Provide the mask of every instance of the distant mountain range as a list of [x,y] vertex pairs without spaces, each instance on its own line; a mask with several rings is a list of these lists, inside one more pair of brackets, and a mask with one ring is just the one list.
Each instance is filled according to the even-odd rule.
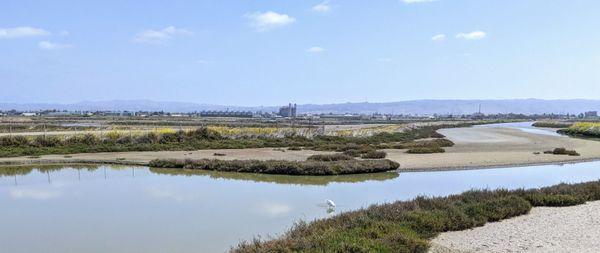
[[[417,100],[380,103],[367,103],[310,104],[298,105],[298,113],[362,113],[366,114],[377,113],[407,114],[418,115],[443,114],[470,114],[478,111],[480,104],[482,112],[486,114],[505,113],[539,114],[546,113],[578,114],[587,111],[600,111],[600,100],[586,100],[582,99],[560,100],[525,99],[505,99],[503,100]],[[184,112],[211,110],[254,111],[272,112],[277,110],[280,106],[253,107],[233,106],[177,102],[162,102],[147,100],[114,100],[110,101],[97,101],[93,102],[87,101],[71,104],[45,104],[41,103],[33,104],[0,103],[0,110],[9,110],[13,109],[23,111],[46,110],[50,109],[75,111],[148,111]]]

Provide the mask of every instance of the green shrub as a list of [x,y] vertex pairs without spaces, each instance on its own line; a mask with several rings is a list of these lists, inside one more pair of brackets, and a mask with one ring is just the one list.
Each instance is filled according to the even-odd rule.
[[577,205],[585,203],[585,199],[583,198],[570,195],[559,194],[557,195],[551,195],[539,193],[530,193],[532,194],[527,194],[523,197],[528,201],[534,206],[550,206],[555,207],[566,206],[570,206]]
[[354,160],[354,157],[343,154],[315,154],[317,155],[312,155],[307,158],[308,161],[327,161],[325,162],[333,161],[352,160]]
[[349,150],[343,151],[343,154],[346,155],[353,157],[358,157],[360,156],[362,152],[360,150],[354,149]]
[[193,160],[157,159],[150,161],[149,166],[163,168],[175,168],[208,170],[232,172],[243,172],[273,174],[300,175],[330,175],[353,174],[383,172],[397,169],[399,164],[389,160],[343,160],[326,162],[318,161],[293,161],[271,160],[264,161],[258,160],[227,160],[207,159]]
[[546,128],[567,128],[573,125],[573,123],[566,122],[546,121],[538,121],[540,122],[536,122],[532,125],[535,127]]
[[551,151],[547,151],[543,152],[546,154],[563,155],[576,156],[580,156],[580,154],[574,150],[568,150],[565,148],[555,148],[555,149]]
[[383,151],[382,151],[373,150],[362,154],[361,155],[360,157],[364,159],[382,159],[386,157],[387,155],[387,153]]
[[433,147],[422,147],[412,148],[408,150],[407,149],[407,153],[416,154],[421,154],[440,153],[444,153],[445,151],[444,149],[440,147],[435,146]]

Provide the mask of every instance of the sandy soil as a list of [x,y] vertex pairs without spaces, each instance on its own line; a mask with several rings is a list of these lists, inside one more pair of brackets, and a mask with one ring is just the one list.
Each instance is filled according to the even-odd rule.
[[[499,127],[475,127],[471,128],[463,128],[443,129],[438,131],[457,144],[452,147],[446,148],[446,153],[432,154],[408,154],[401,150],[386,150],[390,159],[400,162],[402,170],[452,169],[505,166],[583,161],[600,159],[600,142],[588,140],[526,132],[515,128]],[[573,149],[579,152],[581,156],[565,156],[542,154],[547,150],[551,150],[559,147]],[[537,155],[533,152],[542,153]]]
[[600,248],[600,211],[600,200],[582,205],[570,207],[539,207],[533,208],[530,214],[494,223],[489,223],[484,226],[470,230],[444,233],[440,235],[432,241],[431,253],[485,252],[598,252]]
[[[99,163],[104,163],[113,161],[122,160],[131,162],[135,164],[144,164],[154,159],[201,159],[205,158],[212,159],[216,158],[225,160],[242,159],[250,159],[267,160],[272,159],[295,160],[306,160],[309,156],[315,154],[330,153],[332,152],[324,152],[308,150],[296,151],[292,151],[283,149],[265,148],[259,148],[255,149],[233,149],[211,150],[185,151],[125,152],[88,153],[65,155],[45,155],[38,158],[23,157],[5,158],[0,158],[0,165],[5,164],[40,164],[83,161],[87,163],[92,163],[95,161]],[[225,156],[214,156],[215,153],[225,154]]]

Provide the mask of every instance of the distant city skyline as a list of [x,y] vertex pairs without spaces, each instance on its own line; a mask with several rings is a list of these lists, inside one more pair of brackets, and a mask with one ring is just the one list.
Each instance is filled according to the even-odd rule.
[[600,2],[591,0],[573,1],[514,0],[502,1],[458,0],[387,0],[367,3],[359,0],[303,1],[192,1],[148,2],[110,0],[101,2],[8,0],[3,2],[0,12],[0,103],[74,103],[82,101],[127,100],[142,99],[242,106],[301,104],[325,104],[351,102],[390,102],[423,99],[499,99],[522,98],[561,99],[597,99],[600,92],[600,37],[598,33]]

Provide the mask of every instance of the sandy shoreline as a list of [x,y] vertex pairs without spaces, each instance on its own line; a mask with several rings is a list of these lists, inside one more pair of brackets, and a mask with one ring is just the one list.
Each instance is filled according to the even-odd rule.
[[430,253],[454,253],[477,252],[597,252],[600,247],[600,240],[596,240],[600,235],[600,200],[581,205],[568,207],[535,207],[529,214],[498,222],[490,223],[483,226],[469,230],[443,233],[431,241]]
[[[446,153],[434,154],[421,154],[417,155],[404,153],[404,150],[386,150],[389,159],[397,161],[401,164],[400,171],[424,171],[457,170],[480,168],[515,167],[530,165],[538,165],[568,163],[582,162],[600,160],[600,142],[596,141],[526,132],[515,128],[499,127],[476,127],[472,128],[461,128],[443,129],[438,131],[457,144],[452,147],[446,148]],[[568,149],[573,149],[579,152],[582,156],[567,156],[543,154],[543,151],[552,150],[559,147],[564,147]],[[533,154],[537,151],[541,154]]]

